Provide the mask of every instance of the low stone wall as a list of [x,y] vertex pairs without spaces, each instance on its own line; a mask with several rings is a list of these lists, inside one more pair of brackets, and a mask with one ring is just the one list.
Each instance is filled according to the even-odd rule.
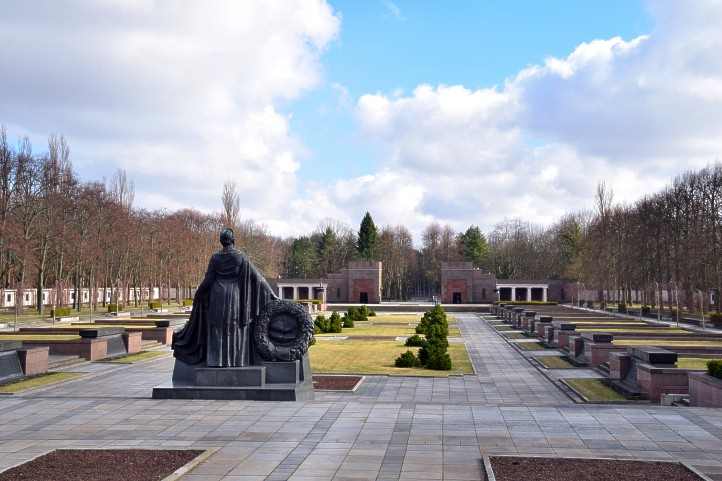
[[688,389],[690,397],[690,405],[701,407],[722,407],[722,380],[713,377],[703,372],[697,372],[695,373],[690,373],[688,377]]
[[651,402],[659,402],[663,394],[687,394],[689,390],[688,381],[689,370],[670,367],[656,367],[652,365],[641,363],[636,364],[637,372],[637,380],[642,392]]

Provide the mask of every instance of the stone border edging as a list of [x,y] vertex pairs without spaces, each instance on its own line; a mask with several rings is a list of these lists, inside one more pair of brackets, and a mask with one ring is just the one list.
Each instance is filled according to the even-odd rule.
[[160,481],[177,481],[183,476],[190,472],[201,463],[207,460],[211,456],[222,448],[216,447],[205,449],[201,454],[197,456],[187,463],[179,468],[171,474]]
[[[657,462],[679,464],[697,476],[703,481],[714,481],[713,479],[702,473],[685,461],[674,461],[659,459],[644,459],[622,458],[596,457],[585,457],[581,458],[557,456],[550,458],[557,459],[592,460],[615,461],[626,461],[647,462],[652,463]],[[483,455],[483,462],[485,479],[488,481],[497,481],[490,460],[491,456],[488,455]],[[549,459],[550,455],[531,455],[509,454],[492,455],[495,457],[510,457],[533,458],[540,458]]]

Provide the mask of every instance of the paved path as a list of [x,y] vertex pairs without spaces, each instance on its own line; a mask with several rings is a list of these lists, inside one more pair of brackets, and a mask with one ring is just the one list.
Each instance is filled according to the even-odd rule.
[[148,399],[153,386],[169,379],[173,359],[167,358],[129,366],[95,363],[74,367],[79,371],[94,371],[89,377],[23,396],[0,396],[0,469],[59,447],[168,447],[221,448],[182,481],[329,480],[483,480],[480,461],[482,454],[543,454],[569,456],[608,456],[624,458],[686,460],[722,480],[722,410],[634,405],[614,406],[573,404],[476,315],[457,315],[478,374],[447,379],[369,377],[364,387],[354,394],[319,394],[314,402],[292,403],[156,400]]

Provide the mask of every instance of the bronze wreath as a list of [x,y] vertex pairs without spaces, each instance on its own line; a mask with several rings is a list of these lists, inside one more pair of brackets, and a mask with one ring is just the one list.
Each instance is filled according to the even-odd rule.
[[[265,310],[258,318],[254,330],[254,341],[257,352],[264,361],[289,361],[300,360],[308,350],[314,331],[314,325],[310,315],[302,305],[290,301],[280,300],[270,300]],[[269,325],[272,319],[280,315],[286,315],[296,320],[298,334],[293,342],[281,345],[275,343],[268,337]]]

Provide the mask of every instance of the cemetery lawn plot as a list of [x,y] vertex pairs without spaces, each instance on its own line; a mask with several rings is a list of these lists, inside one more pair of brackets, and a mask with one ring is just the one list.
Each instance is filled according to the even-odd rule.
[[685,357],[679,357],[675,367],[679,368],[704,371],[708,370],[707,369],[707,363],[714,359],[707,358]]
[[598,379],[565,379],[564,382],[568,384],[573,389],[586,398],[590,402],[621,401],[627,400],[620,394],[615,391]]
[[70,372],[52,372],[11,382],[0,386],[0,393],[7,394],[11,394],[21,392],[27,390],[56,384],[77,378],[85,374],[86,373]]
[[[387,337],[392,340],[398,337],[408,337],[415,334],[415,328],[421,318],[421,314],[384,314],[370,317],[368,321],[355,322],[355,328],[344,328],[341,333],[316,334],[317,337],[328,337],[343,336],[356,337],[360,336]],[[456,325],[454,319],[449,316],[449,337],[461,337],[461,333]]]
[[549,369],[572,369],[576,367],[561,357],[557,356],[538,356],[534,358],[545,367]]
[[418,348],[404,346],[402,342],[391,340],[355,340],[351,338],[347,340],[339,340],[318,341],[310,349],[310,356],[312,369],[315,374],[327,373],[360,374],[373,374],[405,376],[417,376],[446,377],[450,375],[473,374],[473,370],[465,345],[460,343],[450,343],[448,352],[452,360],[452,370],[448,371],[431,370],[423,368],[399,368],[394,366],[395,359],[408,349],[416,353]]

